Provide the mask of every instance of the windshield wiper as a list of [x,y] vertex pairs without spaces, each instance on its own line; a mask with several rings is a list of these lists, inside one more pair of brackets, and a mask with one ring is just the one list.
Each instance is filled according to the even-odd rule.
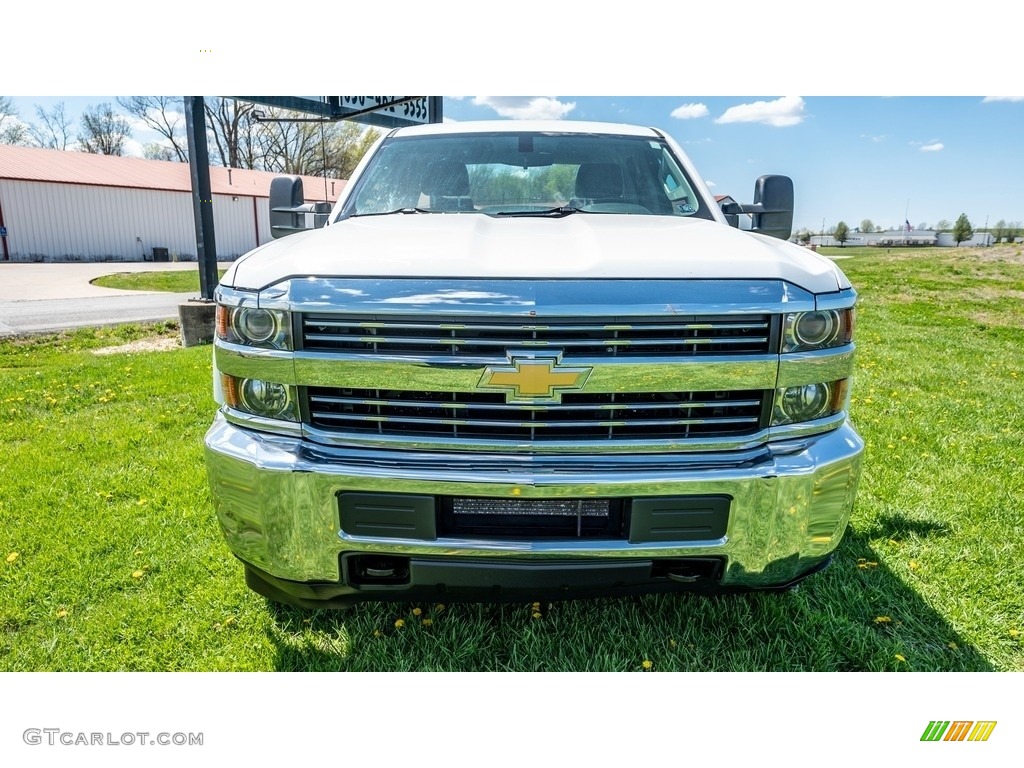
[[583,209],[575,206],[565,205],[552,208],[536,210],[502,211],[487,214],[496,217],[563,217],[575,213],[588,213]]
[[434,213],[435,211],[427,209],[415,207],[407,207],[403,208],[386,211],[367,213],[357,213],[351,214],[351,217],[376,216],[380,216],[398,214],[425,214]]

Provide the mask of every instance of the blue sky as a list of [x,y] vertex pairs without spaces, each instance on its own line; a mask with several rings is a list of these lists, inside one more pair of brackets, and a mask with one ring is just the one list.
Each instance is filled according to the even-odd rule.
[[[1024,98],[975,97],[654,96],[445,97],[444,105],[446,120],[545,118],[638,123],[662,128],[681,143],[716,194],[729,194],[741,202],[751,200],[755,178],[769,172],[792,176],[796,191],[795,227],[818,231],[843,220],[853,229],[865,218],[884,227],[902,225],[905,211],[912,226],[954,220],[964,211],[976,228],[1001,220],[1024,222]],[[23,119],[34,120],[36,104],[46,107],[63,100],[70,115],[77,116],[87,105],[115,101],[111,96],[13,97]],[[136,126],[132,150],[141,154],[141,144],[158,138],[143,126]]]

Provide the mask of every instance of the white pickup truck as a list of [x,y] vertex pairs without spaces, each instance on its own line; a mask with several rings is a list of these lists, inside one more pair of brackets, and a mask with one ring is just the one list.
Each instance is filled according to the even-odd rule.
[[[321,227],[298,233],[304,217],[273,201],[276,232],[289,235],[252,251],[229,268],[217,290],[214,390],[220,410],[205,439],[209,478],[219,523],[252,588],[271,599],[306,606],[346,606],[357,600],[525,600],[677,590],[723,591],[786,588],[827,564],[847,525],[859,479],[863,443],[848,421],[856,292],[832,261],[785,241],[792,227],[793,187],[786,176],[762,176],[755,184],[753,203],[720,208],[680,147],[660,130],[615,124],[510,121],[438,124],[392,130],[369,151]],[[750,232],[734,227],[737,216],[750,216]]]

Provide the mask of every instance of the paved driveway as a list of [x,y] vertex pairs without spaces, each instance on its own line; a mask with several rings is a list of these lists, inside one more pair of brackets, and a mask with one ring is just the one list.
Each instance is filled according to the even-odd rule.
[[[0,263],[0,336],[51,331],[77,327],[108,325],[131,322],[154,322],[178,318],[178,304],[197,297],[199,292],[181,294],[110,289],[92,285],[90,281],[100,276],[122,272],[181,270],[198,270],[198,263],[100,262],[91,263]],[[229,264],[220,264],[225,269]]]

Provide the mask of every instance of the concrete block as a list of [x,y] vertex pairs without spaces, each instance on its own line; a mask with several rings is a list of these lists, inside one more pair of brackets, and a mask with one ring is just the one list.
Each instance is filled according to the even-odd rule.
[[215,325],[216,303],[212,301],[201,299],[194,299],[179,305],[179,311],[180,327],[183,347],[188,347],[213,343]]

